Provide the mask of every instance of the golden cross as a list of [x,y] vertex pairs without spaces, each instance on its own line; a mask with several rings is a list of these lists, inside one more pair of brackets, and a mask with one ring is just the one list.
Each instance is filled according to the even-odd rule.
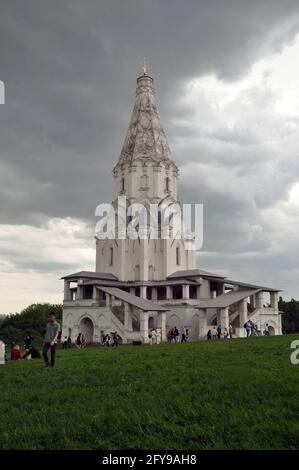
[[147,75],[148,69],[148,65],[146,61],[146,58],[144,58],[143,69],[143,74],[146,75]]

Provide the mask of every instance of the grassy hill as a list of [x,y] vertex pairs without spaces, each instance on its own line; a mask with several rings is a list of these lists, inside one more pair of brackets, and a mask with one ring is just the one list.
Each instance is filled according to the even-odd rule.
[[83,350],[59,350],[56,369],[44,369],[41,361],[30,361],[10,362],[0,368],[0,449],[123,449],[127,448],[154,449],[299,449],[299,367],[290,363],[290,342],[299,337],[294,334],[282,337],[240,339],[223,341],[136,347],[132,346],[123,346],[116,349],[106,349],[94,346]]

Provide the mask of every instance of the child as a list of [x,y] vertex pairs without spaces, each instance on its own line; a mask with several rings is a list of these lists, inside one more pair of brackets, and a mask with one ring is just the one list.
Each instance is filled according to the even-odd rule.
[[20,346],[16,344],[12,347],[11,352],[11,360],[17,360],[21,359],[21,357]]

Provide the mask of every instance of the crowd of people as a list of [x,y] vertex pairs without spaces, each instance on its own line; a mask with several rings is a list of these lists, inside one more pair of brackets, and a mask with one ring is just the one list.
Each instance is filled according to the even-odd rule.
[[167,336],[167,342],[171,343],[174,342],[187,342],[189,338],[189,330],[186,328],[185,327],[180,330],[175,326],[174,327],[170,329],[167,333],[166,338]]
[[[46,327],[42,353],[46,368],[55,366],[56,347],[59,340],[62,344],[62,349],[67,349],[72,347],[72,338],[66,336],[61,340],[60,326],[55,317],[55,313],[50,313]],[[20,345],[16,343],[12,343],[10,353],[10,357],[12,361],[23,359],[40,359],[41,355],[37,348],[33,345],[33,340],[29,335],[24,338],[24,346],[25,352],[22,356]],[[233,328],[231,323],[226,329],[216,325],[209,329],[207,335],[207,340],[228,339],[233,337]],[[168,331],[166,335],[168,343],[188,342],[189,337],[189,330],[185,327],[180,330],[175,326]],[[116,331],[110,334],[101,331],[101,339],[102,345],[106,347],[117,347],[121,342],[121,338]],[[162,333],[161,328],[153,328],[148,334],[149,344],[160,344],[162,340]],[[258,326],[249,319],[244,325],[247,337],[258,336]],[[86,337],[81,333],[79,333],[75,343],[80,350],[86,346]],[[264,336],[270,336],[269,324],[265,322],[263,333]],[[50,360],[47,354],[50,349]]]
[[102,341],[102,345],[106,347],[118,347],[121,342],[121,338],[116,331],[112,332],[110,333],[112,334],[101,332]]
[[207,336],[207,340],[214,340],[223,338],[226,339],[231,339],[233,336],[233,328],[231,324],[230,324],[228,328],[224,328],[222,329],[220,325],[216,326],[214,326],[210,329],[208,331]]
[[[244,325],[244,329],[245,327],[247,337],[254,336],[258,336],[258,326],[255,324],[249,319]],[[269,336],[270,334],[269,328],[269,324],[266,322],[264,326],[263,335],[265,336]]]
[[[230,323],[228,328],[223,328],[219,325],[214,326],[208,330],[207,336],[207,340],[214,340],[223,338],[225,339],[229,339],[233,338],[233,328]],[[246,331],[246,337],[259,336],[258,325],[254,323],[250,319],[245,322],[244,327]],[[269,324],[265,322],[263,333],[264,336],[270,336],[269,328]]]
[[255,324],[249,319],[249,320],[245,322],[244,327],[245,328],[247,337],[252,336],[258,336],[258,326]]

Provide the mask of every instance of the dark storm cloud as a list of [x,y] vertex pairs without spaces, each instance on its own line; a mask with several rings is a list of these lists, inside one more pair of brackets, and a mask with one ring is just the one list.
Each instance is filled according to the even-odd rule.
[[252,62],[267,50],[277,50],[297,32],[299,6],[297,1],[226,1],[96,1],[14,1],[1,2],[0,35],[1,78],[6,84],[6,105],[0,108],[1,176],[0,198],[2,222],[25,222],[36,223],[41,217],[69,215],[91,219],[97,202],[111,199],[111,166],[117,159],[132,107],[136,75],[140,72],[143,55],[149,58],[151,70],[156,78],[161,113],[171,139],[171,114],[176,108],[177,93],[182,80],[212,71],[228,81],[247,71]]
[[[156,95],[164,126],[176,161],[181,168],[180,199],[187,202],[203,202],[205,206],[204,245],[200,265],[246,279],[267,284],[275,281],[273,272],[283,265],[278,281],[284,285],[288,261],[293,270],[296,240],[277,256],[270,253],[271,239],[265,232],[268,224],[258,212],[283,201],[299,170],[297,147],[288,148],[288,159],[280,158],[276,166],[270,167],[275,159],[276,149],[262,145],[269,132],[282,134],[281,121],[272,120],[270,111],[265,117],[269,124],[265,132],[260,133],[257,126],[244,124],[229,128],[223,123],[210,129],[204,123],[210,111],[208,102],[200,102],[202,126],[194,125],[196,105],[182,105],[180,101],[186,81],[212,73],[230,84],[248,73],[253,63],[271,53],[279,51],[295,37],[299,30],[299,0],[204,0],[111,0],[107,1],[83,0],[9,0],[0,0],[0,78],[6,84],[6,104],[0,107],[0,204],[1,224],[19,224],[34,225],[23,237],[17,238],[17,231],[8,232],[10,239],[17,239],[18,250],[14,250],[14,243],[3,244],[3,262],[8,271],[56,271],[82,261],[87,266],[90,255],[84,252],[78,231],[64,243],[54,243],[60,232],[51,228],[44,234],[35,234],[39,227],[53,217],[84,219],[90,225],[81,228],[87,241],[94,218],[94,209],[99,202],[110,202],[112,194],[112,168],[117,160],[133,106],[136,78],[141,72],[144,55],[148,58],[151,73],[156,81]],[[257,101],[256,112],[276,99],[265,89],[258,98],[252,89],[250,98]],[[31,236],[38,247],[39,259],[32,255],[30,244]],[[266,257],[255,257],[254,253],[269,252]],[[51,252],[46,251],[47,244],[41,240],[49,240]],[[67,245],[73,245],[74,249],[70,257]],[[84,253],[78,258],[76,247]],[[21,247],[28,242],[26,253]]]

